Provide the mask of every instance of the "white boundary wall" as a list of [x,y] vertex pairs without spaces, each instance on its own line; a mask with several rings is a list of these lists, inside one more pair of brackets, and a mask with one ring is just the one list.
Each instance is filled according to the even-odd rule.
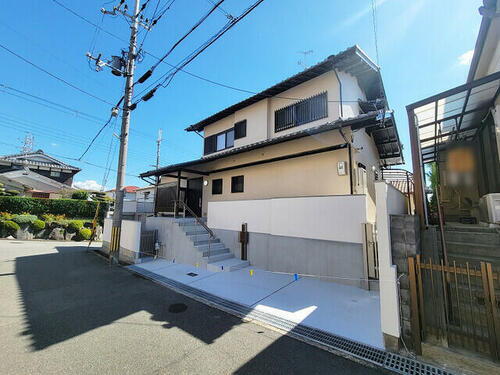
[[400,337],[399,295],[397,281],[397,268],[392,263],[390,224],[390,215],[401,214],[407,214],[407,203],[404,195],[391,185],[383,181],[375,182],[376,196],[376,219],[379,265],[380,304],[381,312],[381,328],[383,333],[398,338]]
[[330,196],[278,198],[255,200],[221,201],[208,203],[208,227],[216,229],[239,231],[242,223],[248,223],[248,232],[270,234],[280,236],[358,243],[363,243],[362,223],[366,223],[366,195],[347,195],[345,196]]
[[120,237],[120,247],[134,252],[139,252],[140,248],[141,226],[141,222],[137,221],[127,220],[122,220],[121,232]]
[[103,242],[107,242],[110,243],[111,241],[111,237],[112,219],[110,218],[106,218],[104,219],[103,238]]

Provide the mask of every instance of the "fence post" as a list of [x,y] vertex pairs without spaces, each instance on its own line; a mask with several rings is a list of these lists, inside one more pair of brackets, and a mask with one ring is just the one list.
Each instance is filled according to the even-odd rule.
[[[495,332],[495,321],[494,312],[497,307],[492,305],[492,301],[496,298],[491,294],[494,294],[494,288],[490,289],[490,285],[493,286],[493,275],[488,275],[488,268],[486,262],[481,262],[481,274],[483,286],[484,299],[486,311],[487,323],[488,327],[489,345],[491,357],[495,359],[499,359],[499,354],[497,348],[497,336]],[[491,272],[491,263],[489,265],[490,270]]]
[[416,276],[415,259],[412,257],[408,257],[409,282],[410,286],[411,308],[411,321],[413,345],[416,355],[422,355],[421,335],[421,331],[419,313],[418,300],[417,283]]

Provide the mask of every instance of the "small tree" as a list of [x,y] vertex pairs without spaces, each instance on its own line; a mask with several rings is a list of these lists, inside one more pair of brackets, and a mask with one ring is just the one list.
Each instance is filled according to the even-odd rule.
[[73,192],[71,196],[71,199],[83,200],[87,200],[89,196],[89,194],[87,191],[83,190],[80,190]]

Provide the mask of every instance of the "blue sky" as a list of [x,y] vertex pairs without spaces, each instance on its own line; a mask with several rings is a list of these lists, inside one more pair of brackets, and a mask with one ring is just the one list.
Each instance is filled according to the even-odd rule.
[[[266,0],[261,5],[189,65],[186,70],[215,81],[253,91],[259,91],[301,70],[298,62],[302,57],[299,51],[313,50],[305,62],[310,65],[357,43],[375,61],[375,49],[371,5],[371,0],[334,1],[330,0]],[[410,149],[405,105],[465,82],[481,18],[477,10],[482,0],[377,0],[377,28],[380,64],[390,107],[394,110],[401,139],[404,144],[407,167],[411,169]],[[110,106],[73,89],[0,49],[3,67],[0,84],[70,107],[63,112],[10,95],[4,91],[27,98],[24,94],[0,86],[0,154],[17,153],[27,131],[35,136],[35,148],[57,156],[78,158],[110,112]],[[95,37],[95,28],[71,14],[50,0],[5,1],[0,18],[1,44],[78,87],[113,103],[121,96],[124,80],[104,71],[97,73],[90,68],[84,55],[95,43],[94,52],[108,56],[119,53],[126,44],[102,32]],[[249,96],[242,93],[208,83],[180,72],[168,88],[160,90],[153,99],[138,106],[133,113],[126,184],[142,186],[146,183],[134,176],[151,168],[155,161],[155,142],[157,130],[163,128],[162,165],[194,159],[201,155],[201,138],[195,134],[184,132],[184,127]],[[160,56],[205,12],[213,5],[207,0],[177,0],[147,37],[144,46],[145,51]],[[81,162],[62,159],[83,169],[74,180],[103,182],[107,163],[116,168],[117,141],[111,124],[105,129],[92,149]],[[124,39],[128,39],[128,26],[122,17],[102,17],[99,8],[119,3],[105,0],[57,0],[71,9]],[[225,23],[227,17],[221,12],[216,12],[168,58],[167,62],[176,63]],[[223,10],[236,16],[254,0],[225,0]],[[147,55],[137,69],[140,75],[156,61]],[[112,188],[115,182],[115,171],[110,171],[106,186]],[[72,108],[95,117],[89,118],[75,113]],[[151,0],[149,6],[151,13],[157,0]],[[167,66],[158,69],[157,74],[166,71]],[[114,132],[119,133],[119,122]]]

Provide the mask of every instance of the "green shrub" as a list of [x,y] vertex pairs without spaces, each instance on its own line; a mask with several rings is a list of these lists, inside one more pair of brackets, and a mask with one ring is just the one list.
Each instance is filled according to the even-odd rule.
[[22,214],[18,215],[14,215],[12,219],[12,221],[13,221],[20,225],[25,224],[34,224],[32,223],[36,220],[38,220],[38,217],[35,215],[25,214]]
[[39,232],[44,229],[45,229],[46,224],[44,221],[40,220],[36,219],[38,220],[33,221],[33,222],[31,225],[32,228],[35,233],[38,232]]
[[68,231],[73,232],[79,232],[79,230],[83,228],[84,224],[85,223],[81,220],[73,220],[69,222],[67,226]]
[[11,196],[16,196],[20,194],[21,193],[17,190],[6,190],[5,193],[6,195]]
[[12,235],[16,233],[20,228],[20,227],[16,222],[9,220],[7,220],[2,222],[2,226],[4,230],[8,235]]
[[7,212],[0,212],[0,220],[10,220],[12,219],[14,215],[11,214]]
[[[28,212],[33,215],[43,216],[43,214],[62,215],[71,218],[94,218],[98,202],[90,201],[67,199],[48,199],[24,197],[12,197],[0,196],[0,211],[18,214]],[[99,221],[102,225],[107,209],[107,203],[100,202]]]
[[86,228],[80,228],[78,234],[79,239],[84,240],[88,240],[91,238],[92,232],[90,229]]
[[80,190],[73,192],[71,196],[71,199],[78,200],[87,200],[89,196],[89,194],[87,191],[83,190]]

